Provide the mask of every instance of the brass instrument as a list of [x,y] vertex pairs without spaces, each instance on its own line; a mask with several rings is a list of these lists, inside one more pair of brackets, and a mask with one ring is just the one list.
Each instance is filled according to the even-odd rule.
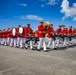
[[[50,24],[47,20],[46,22],[44,22],[43,26],[46,27],[46,30],[50,28]],[[46,38],[48,35],[46,32],[45,34]]]
[[50,25],[50,24],[47,20],[46,23],[45,21],[43,25],[47,28],[45,29],[49,29]]
[[37,35],[38,31],[37,29],[35,32],[35,37],[38,37],[38,33]]

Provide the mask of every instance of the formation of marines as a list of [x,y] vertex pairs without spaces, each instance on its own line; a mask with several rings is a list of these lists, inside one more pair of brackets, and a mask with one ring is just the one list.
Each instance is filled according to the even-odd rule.
[[[53,24],[49,24],[49,26],[47,29],[47,25],[43,25],[43,22],[40,22],[38,28],[38,30],[34,31],[30,26],[30,24],[27,24],[27,26],[23,27],[20,25],[17,26],[19,27],[12,27],[12,29],[8,28],[6,31],[6,29],[2,30],[0,30],[0,45],[15,47],[20,48],[24,49],[22,48],[28,49],[30,47],[31,50],[34,50],[34,46],[36,43],[37,50],[40,51],[41,49],[41,45],[43,45],[43,50],[44,52],[48,52],[48,48],[49,50],[51,45],[52,45],[52,49],[57,50],[60,45],[59,44],[63,45],[62,46],[62,48],[71,47],[71,46],[75,46],[76,36],[76,29],[71,26],[68,28],[63,27],[63,29],[61,25],[55,30],[53,28]],[[48,42],[46,42],[46,37],[48,38]],[[46,35],[47,33],[47,37]]]

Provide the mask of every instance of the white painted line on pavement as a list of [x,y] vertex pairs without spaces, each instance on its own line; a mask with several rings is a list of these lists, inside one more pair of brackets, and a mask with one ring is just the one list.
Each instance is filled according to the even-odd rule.
[[1,73],[11,70],[17,67],[13,67],[2,71],[0,71],[0,73]]

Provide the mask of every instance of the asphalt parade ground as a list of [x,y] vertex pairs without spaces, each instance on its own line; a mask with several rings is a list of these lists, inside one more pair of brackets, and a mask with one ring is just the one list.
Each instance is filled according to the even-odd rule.
[[36,50],[32,50],[28,49],[29,50],[17,48],[6,46],[0,46],[0,75],[76,75],[76,46],[68,48],[63,50],[64,49],[52,50],[52,49],[48,52],[38,51]]

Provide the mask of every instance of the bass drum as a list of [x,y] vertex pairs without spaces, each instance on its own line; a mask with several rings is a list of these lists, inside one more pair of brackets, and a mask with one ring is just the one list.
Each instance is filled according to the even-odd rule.
[[12,30],[12,35],[15,36],[16,36],[16,29],[14,27]]
[[23,27],[20,27],[19,30],[19,35],[21,36],[23,33]]

